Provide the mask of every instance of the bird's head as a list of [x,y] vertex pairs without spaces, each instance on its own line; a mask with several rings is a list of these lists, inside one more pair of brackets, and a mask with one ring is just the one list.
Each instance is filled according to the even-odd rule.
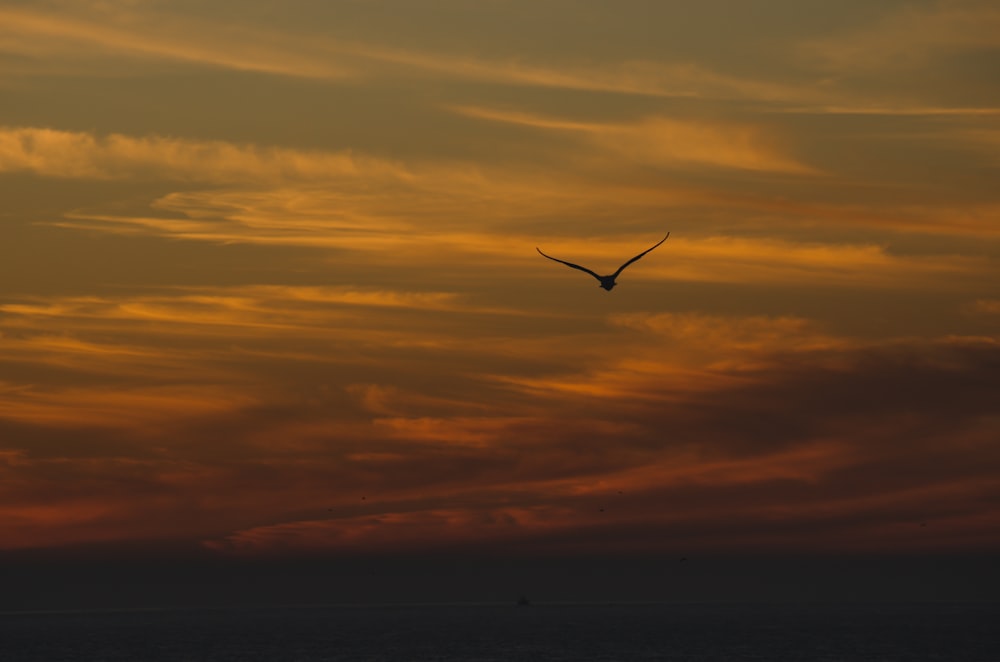
[[609,276],[605,276],[600,278],[600,284],[599,286],[607,291],[611,291],[615,287],[616,283],[613,277]]

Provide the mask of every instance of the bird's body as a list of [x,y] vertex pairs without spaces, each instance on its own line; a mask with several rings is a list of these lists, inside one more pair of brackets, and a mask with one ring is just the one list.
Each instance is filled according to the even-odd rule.
[[584,272],[590,274],[598,280],[601,288],[610,291],[615,287],[617,278],[625,268],[659,246],[669,237],[670,233],[668,232],[665,237],[652,247],[630,259],[619,267],[616,272],[610,275],[600,275],[585,267],[552,257],[546,254],[536,247],[536,249],[542,256],[570,267]]

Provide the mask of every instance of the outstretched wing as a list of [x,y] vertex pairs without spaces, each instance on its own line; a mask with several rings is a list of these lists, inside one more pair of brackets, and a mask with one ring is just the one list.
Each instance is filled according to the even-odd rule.
[[655,245],[632,258],[620,266],[617,271],[613,274],[613,278],[617,278],[624,269],[663,243],[669,237],[670,233],[668,232],[666,236]]
[[561,263],[569,267],[588,273],[600,281],[601,277],[591,270],[581,266],[549,256],[536,247],[536,249],[542,256],[554,261]]

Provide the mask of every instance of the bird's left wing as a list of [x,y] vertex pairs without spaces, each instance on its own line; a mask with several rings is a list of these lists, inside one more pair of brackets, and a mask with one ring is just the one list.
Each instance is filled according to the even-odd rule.
[[542,256],[570,267],[587,273],[598,279],[600,282],[601,277],[596,273],[589,269],[579,265],[562,260],[549,256],[536,247],[536,249]]

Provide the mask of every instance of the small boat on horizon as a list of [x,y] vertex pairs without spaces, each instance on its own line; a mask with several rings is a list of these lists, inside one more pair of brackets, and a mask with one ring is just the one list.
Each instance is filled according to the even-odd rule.
[[518,607],[523,607],[530,606],[531,604],[527,597],[522,594],[518,599],[516,603]]

